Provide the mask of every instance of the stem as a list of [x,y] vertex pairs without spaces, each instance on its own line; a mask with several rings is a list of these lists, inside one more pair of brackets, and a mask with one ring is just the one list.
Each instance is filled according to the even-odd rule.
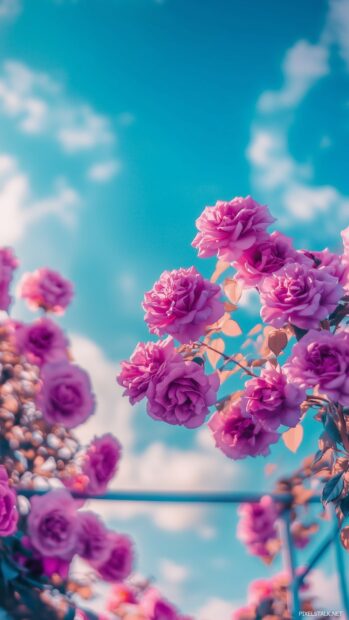
[[219,371],[223,370],[226,365],[231,362],[235,364],[241,368],[244,372],[250,376],[255,377],[257,377],[257,375],[247,367],[236,360],[233,356],[229,356],[222,352],[221,352],[210,345],[206,344],[208,343],[200,342],[202,343],[195,343],[200,346],[204,346],[214,352],[217,353],[225,360],[222,366],[218,369]]

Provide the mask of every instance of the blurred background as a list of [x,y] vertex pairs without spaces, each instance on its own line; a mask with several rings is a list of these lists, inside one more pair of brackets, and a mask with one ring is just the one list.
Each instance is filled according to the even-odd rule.
[[[77,360],[90,371],[99,402],[97,413],[81,434],[83,441],[104,430],[114,432],[124,444],[124,457],[114,488],[178,490],[270,490],[276,477],[295,468],[301,455],[317,450],[313,421],[306,421],[306,440],[297,455],[287,454],[282,444],[275,446],[269,459],[230,462],[215,450],[205,429],[190,431],[165,426],[148,418],[142,405],[132,410],[114,382],[120,360],[129,356],[137,341],[148,338],[140,302],[162,270],[195,265],[207,276],[214,270],[213,261],[199,261],[190,245],[195,233],[195,220],[205,205],[249,193],[260,202],[267,202],[281,231],[293,237],[296,247],[339,249],[341,229],[349,224],[349,0],[74,0],[0,0],[0,244],[14,246],[21,263],[20,273],[45,265],[58,270],[75,282],[76,298],[61,324],[74,334],[73,349]],[[132,534],[136,542],[139,574],[155,578],[165,595],[199,620],[229,620],[232,610],[244,602],[250,579],[274,574],[281,566],[266,567],[250,556],[235,538],[236,508],[103,504],[94,507],[106,517],[110,525]],[[331,552],[312,575],[319,606],[340,609]],[[258,321],[258,304],[252,293],[243,297],[238,319],[247,330]],[[15,317],[27,317],[23,305],[14,308]],[[279,464],[276,472],[266,475],[265,464]],[[298,556],[302,564],[312,546]]]

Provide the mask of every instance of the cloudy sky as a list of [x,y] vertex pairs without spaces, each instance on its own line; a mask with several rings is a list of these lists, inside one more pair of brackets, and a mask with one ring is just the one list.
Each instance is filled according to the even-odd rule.
[[[99,411],[82,435],[84,439],[104,429],[114,431],[124,444],[124,461],[114,487],[142,489],[269,489],[273,480],[264,476],[264,460],[235,464],[215,451],[205,430],[188,432],[148,420],[142,407],[132,411],[114,384],[119,361],[128,355],[138,340],[147,338],[140,305],[144,289],[148,289],[162,270],[194,264],[208,275],[214,267],[210,261],[198,261],[190,244],[194,234],[194,220],[206,204],[250,193],[259,201],[268,203],[282,231],[294,237],[296,246],[337,248],[339,231],[348,224],[349,204],[348,164],[349,160],[349,0],[248,0],[0,0],[0,243],[14,245],[24,271],[45,265],[58,269],[76,282],[76,300],[62,323],[71,332],[76,359],[90,371],[99,400]],[[280,565],[266,569],[235,541],[236,508],[184,508],[177,506],[117,505],[98,507],[113,526],[133,534],[138,552],[138,572],[156,578],[166,594],[199,620],[228,620],[231,608],[243,602],[249,579],[276,572]],[[313,578],[325,604],[338,604],[331,555]],[[298,457],[285,457],[282,445],[275,447],[268,462],[282,462],[283,472],[291,471]],[[243,326],[252,326],[258,312],[253,298],[246,298],[241,314]],[[314,448],[313,425],[308,421],[304,455]],[[15,304],[14,315],[25,317],[23,306]]]

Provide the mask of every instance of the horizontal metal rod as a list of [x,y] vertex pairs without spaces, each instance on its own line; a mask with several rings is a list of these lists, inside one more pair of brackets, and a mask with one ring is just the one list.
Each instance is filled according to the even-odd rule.
[[[277,502],[285,504],[292,502],[292,496],[288,494],[277,494],[242,492],[188,492],[184,491],[172,492],[150,491],[133,491],[110,491],[102,495],[75,493],[71,494],[78,499],[90,500],[130,502],[188,503],[227,504],[244,503],[242,502],[250,503],[259,501],[263,496],[268,495]],[[47,490],[17,489],[17,493],[26,497],[30,497],[34,495],[43,495],[49,491]],[[312,503],[318,503],[321,496],[315,495],[308,500]]]

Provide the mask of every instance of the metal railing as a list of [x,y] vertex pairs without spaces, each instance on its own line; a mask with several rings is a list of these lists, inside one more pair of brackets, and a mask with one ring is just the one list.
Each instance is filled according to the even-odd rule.
[[[102,495],[94,495],[79,493],[71,493],[76,499],[123,502],[181,503],[188,504],[227,504],[250,503],[259,501],[263,496],[268,495],[275,501],[284,505],[284,509],[280,515],[282,544],[285,568],[289,576],[289,602],[292,618],[298,618],[300,614],[300,602],[299,591],[306,577],[333,544],[335,548],[336,562],[341,600],[346,619],[349,620],[349,594],[346,578],[345,563],[342,546],[339,538],[340,530],[336,517],[333,510],[333,518],[334,524],[330,532],[318,546],[310,557],[304,569],[298,568],[295,548],[292,539],[291,529],[290,508],[292,501],[292,496],[287,494],[278,494],[239,492],[172,492],[150,491],[110,491]],[[47,491],[36,490],[18,489],[18,494],[27,497],[35,495],[44,495]],[[320,500],[320,496],[314,494],[307,502],[317,504]]]

